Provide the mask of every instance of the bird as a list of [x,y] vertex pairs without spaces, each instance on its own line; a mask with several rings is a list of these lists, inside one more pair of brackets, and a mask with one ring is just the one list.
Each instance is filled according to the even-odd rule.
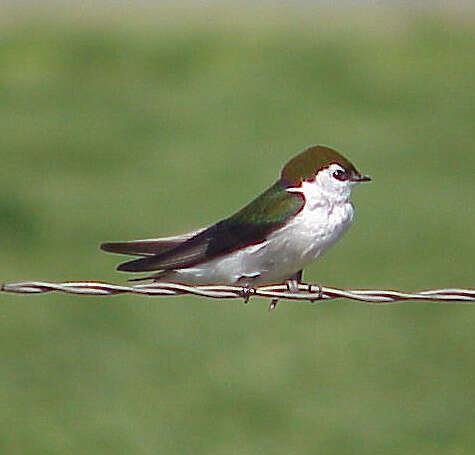
[[139,240],[101,243],[101,249],[109,252],[140,257],[118,265],[117,270],[129,272],[154,272],[146,276],[132,279],[132,281],[151,279],[157,282],[170,282],[188,285],[238,285],[246,288],[274,284],[287,284],[289,290],[296,293],[302,280],[303,269],[339,239],[349,226],[354,216],[354,207],[350,198],[353,187],[359,183],[372,180],[369,176],[361,174],[348,159],[332,148],[322,145],[316,145],[307,148],[292,158],[283,168],[277,181],[256,198],[234,214],[213,224],[191,232],[174,236]]

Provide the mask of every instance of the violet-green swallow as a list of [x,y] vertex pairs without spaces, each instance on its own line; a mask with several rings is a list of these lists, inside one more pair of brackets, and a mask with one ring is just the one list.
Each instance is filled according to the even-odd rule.
[[177,236],[124,242],[108,242],[101,245],[104,251],[143,257],[118,265],[118,270],[130,272],[157,272],[144,278],[193,285],[218,284],[241,285],[247,287],[268,284],[301,282],[303,268],[318,257],[346,231],[353,217],[354,207],[350,200],[351,190],[355,184],[371,180],[368,176],[360,174],[350,162],[335,150],[324,146],[313,146],[294,157],[285,165],[277,182],[251,202],[233,215],[205,228]]

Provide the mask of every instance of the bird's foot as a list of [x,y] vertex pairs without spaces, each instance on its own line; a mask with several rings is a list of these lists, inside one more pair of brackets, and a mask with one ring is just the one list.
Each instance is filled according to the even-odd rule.
[[246,304],[248,303],[251,296],[255,294],[255,290],[247,285],[245,285],[242,290],[241,293],[242,296],[244,300],[245,305]]
[[[290,278],[285,281],[285,284],[289,293],[298,293],[300,289],[299,286],[303,284],[301,280],[302,276],[302,272],[300,271],[294,275]],[[313,292],[313,287],[318,287],[318,294],[316,298],[311,300],[312,302],[316,300],[321,300],[323,297],[323,286],[319,283],[308,283],[307,286],[308,292]],[[271,300],[270,305],[269,303],[268,311],[273,311],[276,307],[278,302],[277,298]],[[250,295],[247,295],[247,300],[245,296],[245,303],[248,300]]]
[[[285,281],[286,287],[287,285],[288,292],[293,293],[298,293],[299,291],[299,281],[296,279],[292,278]],[[278,301],[278,299],[272,299],[270,305],[269,303],[268,311],[271,311],[275,309],[277,305]]]
[[[287,288],[290,293],[298,293],[299,291],[299,285],[304,283],[299,280],[297,280],[293,278],[286,280],[285,284],[286,284]],[[316,286],[318,289],[318,293],[316,298],[311,301],[317,300],[321,300],[323,297],[323,288],[320,282],[315,282],[313,283],[308,283],[307,286],[307,290],[310,294]]]
[[299,281],[295,279],[287,279],[285,283],[289,292],[292,293],[298,293],[299,289]]

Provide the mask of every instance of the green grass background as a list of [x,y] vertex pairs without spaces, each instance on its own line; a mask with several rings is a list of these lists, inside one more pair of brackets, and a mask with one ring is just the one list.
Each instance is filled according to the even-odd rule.
[[[356,222],[342,241],[306,271],[305,278],[333,286],[412,288],[474,286],[475,225],[475,14],[473,9],[346,4],[340,7],[231,4],[184,4],[179,7],[118,3],[26,4],[5,3],[0,20],[0,281],[99,279],[124,283],[127,276],[113,271],[120,258],[97,250],[101,241],[140,238],[183,232],[212,222],[239,208],[274,181],[285,161],[309,144],[322,143],[339,149],[375,180],[355,190]],[[194,297],[150,298],[133,296],[93,297],[62,295],[23,296],[0,294],[0,451],[6,454],[307,454],[466,454],[475,452],[475,355],[475,306],[411,302],[381,307],[343,301],[321,304],[281,302],[274,313],[266,313],[267,300],[253,299],[247,304]]]

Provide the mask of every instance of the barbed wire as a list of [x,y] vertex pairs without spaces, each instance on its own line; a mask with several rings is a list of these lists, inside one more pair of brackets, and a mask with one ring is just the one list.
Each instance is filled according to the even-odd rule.
[[409,292],[379,289],[343,289],[320,286],[319,284],[300,284],[291,292],[286,284],[265,286],[254,288],[247,288],[239,286],[220,285],[206,286],[190,286],[174,283],[157,282],[130,286],[121,285],[97,281],[77,281],[57,282],[35,281],[19,281],[21,282],[0,283],[0,292],[27,294],[37,294],[51,292],[60,292],[84,295],[113,295],[129,293],[150,296],[168,296],[188,294],[219,299],[242,298],[247,302],[251,296],[265,297],[273,299],[269,308],[273,310],[279,299],[296,300],[305,300],[311,302],[341,298],[375,304],[384,304],[410,300],[437,302],[457,302],[466,303],[475,302],[475,289],[452,288],[440,289],[433,289]]

